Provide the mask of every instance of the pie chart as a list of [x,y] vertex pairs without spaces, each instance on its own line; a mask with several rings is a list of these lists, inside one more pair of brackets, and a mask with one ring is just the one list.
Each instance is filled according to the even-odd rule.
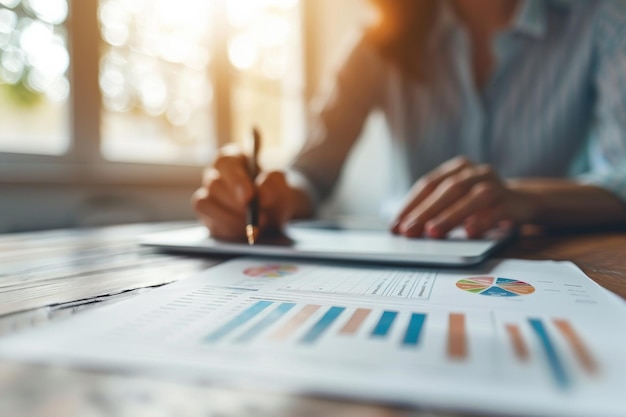
[[530,284],[523,281],[508,278],[487,276],[481,277],[471,277],[457,281],[456,287],[467,292],[494,297],[513,297],[529,295],[535,292],[535,288]]
[[244,274],[250,276],[254,277],[273,278],[277,278],[281,277],[297,272],[297,267],[293,265],[283,264],[272,264],[270,265],[266,265],[255,267],[251,267],[244,270]]

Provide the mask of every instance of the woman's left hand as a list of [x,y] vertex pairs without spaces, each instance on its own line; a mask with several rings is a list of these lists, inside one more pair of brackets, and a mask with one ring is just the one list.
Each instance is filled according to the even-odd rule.
[[503,223],[514,224],[526,223],[532,219],[534,210],[533,196],[508,186],[489,165],[476,165],[465,158],[460,157],[448,161],[418,180],[410,191],[407,202],[393,224],[392,232],[410,237],[421,237],[425,235],[434,238],[444,238],[452,229],[463,225],[469,236],[473,238],[481,237],[489,230]]

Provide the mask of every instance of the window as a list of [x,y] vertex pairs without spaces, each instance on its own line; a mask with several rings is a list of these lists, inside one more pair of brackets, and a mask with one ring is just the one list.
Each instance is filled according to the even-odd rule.
[[52,154],[63,154],[69,146],[68,113],[69,82],[67,76],[69,65],[69,57],[67,45],[67,34],[64,24],[68,15],[68,5],[66,0],[32,0],[28,1],[12,0],[0,0],[0,121],[0,151]]
[[210,156],[215,144],[208,139],[213,137],[212,87],[209,77],[212,17],[211,1],[179,0],[175,2],[167,0],[148,1],[100,0],[99,17],[102,39],[101,56],[99,68],[99,84],[102,97],[101,126],[101,150],[105,158],[115,160],[203,163]]
[[228,59],[234,69],[232,80],[232,136],[237,141],[249,134],[251,126],[258,125],[263,133],[265,149],[265,163],[270,165],[283,160],[293,153],[303,139],[303,89],[301,49],[301,40],[299,35],[300,15],[297,0],[230,0],[226,3],[230,34],[228,44]]
[[265,136],[265,159],[271,164],[287,158],[302,140],[304,128],[302,61],[299,0],[59,0],[0,0],[0,163],[22,162],[76,167],[74,174],[87,170],[94,179],[106,173],[121,175],[119,170],[132,167],[132,177],[149,179],[138,171],[203,165],[212,157],[217,146],[230,141],[240,142],[256,124]]

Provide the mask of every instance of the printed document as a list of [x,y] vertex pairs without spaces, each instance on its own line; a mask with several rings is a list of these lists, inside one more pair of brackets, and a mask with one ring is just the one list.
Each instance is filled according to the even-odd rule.
[[84,314],[62,322],[0,340],[0,357],[45,363],[64,363],[80,367],[182,375],[232,386],[254,387],[398,404],[505,415],[568,416],[626,416],[624,389],[626,385],[626,310],[623,302],[588,278],[570,262],[495,260],[479,268],[448,270],[366,266],[244,258],[220,264],[190,278],[123,302]]

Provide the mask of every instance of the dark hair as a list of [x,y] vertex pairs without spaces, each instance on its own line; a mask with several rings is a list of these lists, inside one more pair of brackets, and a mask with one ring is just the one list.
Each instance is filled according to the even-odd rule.
[[426,56],[426,50],[429,35],[434,25],[435,19],[439,4],[439,0],[370,0],[379,13],[380,19],[369,27],[366,37],[384,57],[399,67],[403,71],[423,81],[428,75],[428,68]]

